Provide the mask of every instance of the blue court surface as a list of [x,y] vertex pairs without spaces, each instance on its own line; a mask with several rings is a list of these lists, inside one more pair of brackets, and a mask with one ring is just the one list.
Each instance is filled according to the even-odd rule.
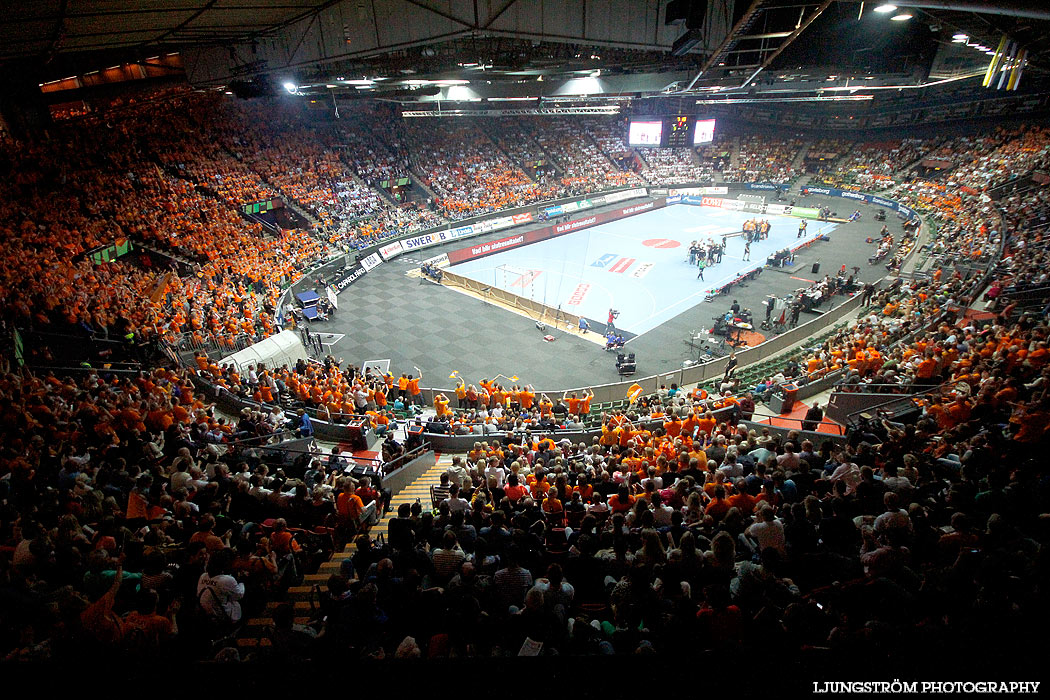
[[697,268],[689,264],[688,248],[694,239],[704,245],[709,237],[718,243],[722,235],[741,231],[743,223],[755,214],[684,205],[674,205],[449,267],[450,271],[597,322],[591,329],[603,333],[610,307],[620,311],[615,326],[639,336],[702,302],[711,290],[724,286],[741,275],[764,265],[768,256],[835,230],[836,224],[809,220],[805,238],[797,240],[800,218],[781,216],[764,216],[771,224],[769,239],[752,242],[749,261],[742,260],[745,243],[743,236],[729,238],[722,262],[704,270],[704,280],[697,279]]

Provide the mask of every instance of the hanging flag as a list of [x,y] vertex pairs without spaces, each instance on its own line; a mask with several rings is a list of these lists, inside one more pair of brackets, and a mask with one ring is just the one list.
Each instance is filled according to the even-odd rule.
[[163,299],[168,284],[172,276],[172,272],[169,271],[160,278],[150,296],[151,302],[158,303]]

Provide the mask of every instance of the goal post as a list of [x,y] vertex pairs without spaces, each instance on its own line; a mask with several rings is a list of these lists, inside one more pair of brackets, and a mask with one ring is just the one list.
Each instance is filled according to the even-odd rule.
[[498,265],[494,271],[494,286],[500,289],[533,301],[544,303],[546,294],[545,284],[547,275],[541,270],[535,270],[513,265]]

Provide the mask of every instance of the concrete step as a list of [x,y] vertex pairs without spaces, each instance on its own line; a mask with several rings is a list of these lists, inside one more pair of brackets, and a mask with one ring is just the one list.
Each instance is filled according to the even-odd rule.
[[[311,605],[309,601],[293,601],[293,609],[298,610],[311,610]],[[266,610],[272,613],[281,603],[281,601],[271,601],[267,603]]]
[[[259,628],[264,628],[268,625],[273,625],[273,620],[269,617],[258,617],[250,620],[246,623],[246,627]],[[296,616],[293,622],[300,624],[307,624],[310,620],[310,616]]]
[[[247,649],[270,646],[270,641],[261,636],[268,626],[272,624],[272,611],[283,602],[291,603],[297,613],[309,611],[313,585],[325,586],[330,575],[339,572],[343,560],[349,558],[355,552],[355,546],[350,542],[341,551],[334,554],[330,560],[321,564],[316,573],[305,575],[301,585],[289,588],[283,600],[267,602],[266,613],[247,621],[237,642],[239,647]],[[389,522],[395,515],[396,507],[403,503],[414,503],[417,498],[429,507],[430,486],[440,483],[440,475],[452,464],[451,456],[436,454],[437,464],[419,477],[391,500],[393,511],[383,516],[379,522],[370,529],[373,536],[387,532]],[[305,616],[296,616],[295,621],[302,624],[308,622],[309,618]]]

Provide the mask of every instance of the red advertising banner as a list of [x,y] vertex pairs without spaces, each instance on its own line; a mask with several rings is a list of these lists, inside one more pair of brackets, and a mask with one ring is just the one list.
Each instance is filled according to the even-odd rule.
[[448,253],[449,263],[453,265],[470,260],[548,239],[655,209],[664,207],[666,203],[665,197],[640,204],[637,204],[612,211],[589,215],[575,220],[507,237],[473,245]]

